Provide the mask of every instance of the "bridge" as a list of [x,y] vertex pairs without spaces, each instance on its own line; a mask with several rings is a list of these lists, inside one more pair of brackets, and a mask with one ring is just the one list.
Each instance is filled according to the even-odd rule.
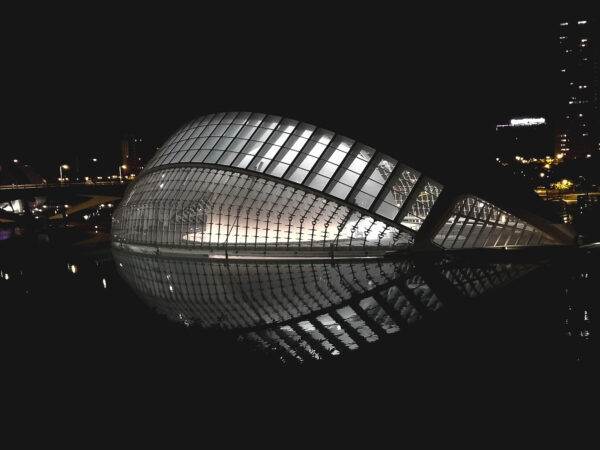
[[52,197],[66,193],[73,195],[97,195],[102,194],[107,195],[122,196],[128,181],[108,181],[106,182],[96,182],[94,183],[84,182],[29,184],[20,184],[4,185],[0,186],[0,201],[8,201],[20,199],[32,199],[35,197]]
[[[89,197],[88,200],[76,205],[71,206],[66,212],[68,214],[103,203],[116,200],[122,197],[128,181],[120,181],[97,182],[98,183],[80,182],[59,183],[51,184],[47,183],[41,184],[22,184],[4,185],[0,186],[0,203],[18,200],[32,201],[37,197],[44,197],[50,199],[57,199],[72,198],[73,196],[82,197]],[[0,221],[20,222],[32,220],[32,213],[27,209],[25,214],[18,214],[0,209]],[[49,219],[55,219],[62,216],[54,216]]]

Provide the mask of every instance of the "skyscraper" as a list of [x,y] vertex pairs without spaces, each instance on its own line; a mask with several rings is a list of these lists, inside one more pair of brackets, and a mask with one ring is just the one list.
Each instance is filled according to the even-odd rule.
[[556,142],[555,148],[557,153],[564,153],[567,159],[583,158],[590,157],[597,153],[600,158],[599,147],[600,138],[599,91],[598,25],[596,20],[589,18],[580,18],[573,20],[565,20],[559,23],[559,67],[558,106]]
[[132,135],[127,135],[120,141],[121,147],[121,153],[122,165],[127,167],[127,171],[137,172],[141,164],[141,155],[140,148],[143,142],[142,138]]

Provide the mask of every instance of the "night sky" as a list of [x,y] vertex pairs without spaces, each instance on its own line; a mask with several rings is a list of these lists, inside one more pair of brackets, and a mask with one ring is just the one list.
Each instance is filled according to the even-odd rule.
[[384,11],[301,9],[300,5],[270,17],[256,8],[194,11],[81,11],[77,22],[59,11],[42,11],[34,18],[19,16],[15,23],[6,18],[4,42],[8,44],[3,73],[8,76],[2,104],[5,120],[2,159],[17,157],[35,165],[53,167],[64,161],[71,162],[74,156],[120,160],[119,140],[124,133],[135,133],[145,139],[148,151],[159,146],[183,122],[206,113],[228,110],[258,111],[292,117],[340,132],[386,152],[399,155],[408,151],[439,157],[449,154],[468,157],[482,155],[493,127],[515,115],[546,115],[552,110],[555,63],[557,13],[527,14],[522,9],[469,11],[463,9]]

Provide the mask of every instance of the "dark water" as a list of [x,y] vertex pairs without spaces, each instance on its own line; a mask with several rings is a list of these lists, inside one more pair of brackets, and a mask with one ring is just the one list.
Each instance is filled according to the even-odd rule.
[[[593,311],[600,287],[597,253],[581,251],[564,256],[514,262],[532,269],[495,289],[476,290],[486,284],[453,271],[455,283],[465,295],[458,299],[443,299],[444,307],[397,334],[328,360],[282,364],[277,355],[240,340],[235,333],[203,329],[190,323],[175,322],[156,312],[120,277],[107,241],[91,245],[72,245],[91,236],[85,230],[55,230],[46,235],[5,231],[0,232],[0,289],[2,305],[3,376],[10,405],[36,405],[48,413],[57,403],[88,413],[98,405],[109,406],[131,401],[135,408],[152,403],[182,406],[190,402],[232,405],[250,415],[251,405],[282,401],[296,412],[306,406],[313,410],[314,417],[327,411],[339,418],[347,414],[347,405],[355,405],[359,415],[384,414],[376,409],[407,404],[425,414],[428,405],[435,405],[451,416],[451,405],[465,404],[488,412],[526,403],[540,411],[579,412],[590,403],[598,355],[593,345]],[[449,267],[471,267],[488,264],[462,257],[445,261]]]

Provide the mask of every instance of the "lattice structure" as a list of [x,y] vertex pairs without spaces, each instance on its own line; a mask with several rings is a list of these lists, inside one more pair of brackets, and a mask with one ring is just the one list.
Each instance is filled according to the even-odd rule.
[[168,139],[129,188],[113,218],[113,235],[115,243],[192,248],[197,247],[241,251],[363,250],[375,254],[410,245],[427,219],[440,222],[438,236],[427,235],[427,240],[446,248],[516,246],[558,243],[553,238],[520,219],[475,196],[452,198],[447,195],[444,202],[456,202],[450,219],[430,214],[445,188],[442,184],[389,156],[351,139],[312,125],[276,116],[245,112],[231,112],[203,116],[184,125]]
[[558,244],[558,242],[535,227],[480,198],[473,196],[468,196],[456,203],[452,214],[445,225],[441,228],[434,240],[435,243],[445,248],[499,247],[539,245],[547,245]]

